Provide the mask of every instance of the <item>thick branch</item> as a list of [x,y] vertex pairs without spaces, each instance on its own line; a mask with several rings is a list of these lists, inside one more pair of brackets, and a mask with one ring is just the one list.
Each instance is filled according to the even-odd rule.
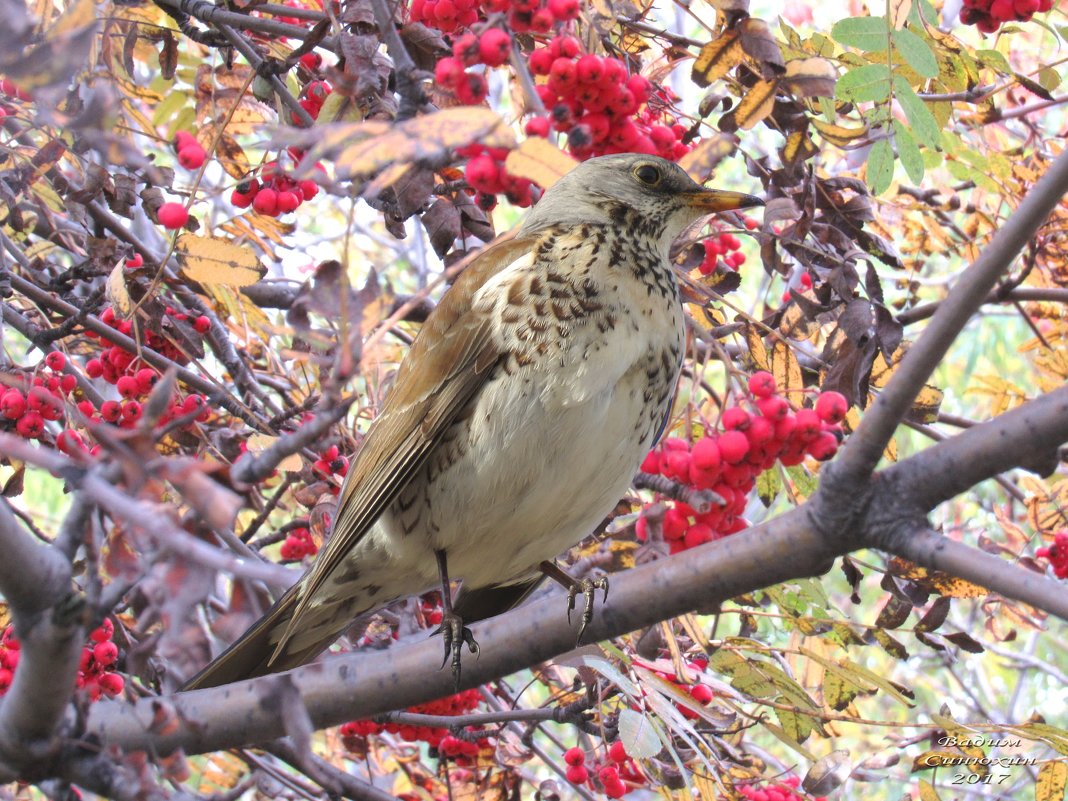
[[[165,752],[179,746],[193,754],[277,738],[286,732],[272,704],[264,702],[276,693],[277,681],[294,681],[316,726],[323,727],[412,705],[454,692],[451,673],[435,669],[440,663],[440,641],[427,639],[381,652],[329,659],[294,671],[285,679],[272,676],[172,697],[178,716],[176,728],[164,734],[152,728],[153,703],[150,699],[130,705],[101,701],[89,712],[88,733],[122,749],[156,748]],[[592,641],[604,640],[698,608],[711,608],[742,593],[798,577],[817,575],[829,569],[831,557],[805,513],[795,510],[746,532],[688,551],[685,559],[670,559],[629,570],[613,578],[612,595],[591,621],[586,638]],[[479,659],[465,661],[462,684],[470,688],[572,650],[577,626],[569,626],[558,598],[549,598],[472,627],[483,649]],[[788,552],[790,559],[774,558]]]
[[1068,385],[1026,403],[985,423],[974,426],[949,439],[885,470],[880,475],[901,488],[908,501],[927,511],[981,482],[1008,470],[1021,466],[1043,475],[1049,474],[1057,465],[1057,448],[1068,440]]
[[69,590],[71,577],[69,564],[62,554],[53,547],[40,543],[23,528],[10,509],[6,500],[0,500],[0,553],[4,554],[0,560],[0,593],[11,607],[15,615],[35,615],[50,607]]
[[1001,275],[1005,273],[1017,255],[1032,238],[1068,190],[1068,151],[1058,157],[984,249],[978,259],[961,274],[956,284],[934,315],[916,344],[909,350],[891,379],[866,414],[834,468],[837,474],[859,481],[871,474],[893,434],[913,402],[916,395],[941,361],[968,320],[983,303]]
[[881,548],[929,569],[936,569],[966,580],[1006,597],[1021,601],[1058,616],[1063,620],[1068,620],[1068,593],[1063,585],[1012,564],[1008,561],[963,544],[929,529],[916,529],[890,543],[876,545]]

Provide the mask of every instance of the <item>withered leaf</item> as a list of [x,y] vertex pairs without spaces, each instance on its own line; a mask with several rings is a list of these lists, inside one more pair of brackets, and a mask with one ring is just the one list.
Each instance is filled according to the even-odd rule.
[[703,46],[692,67],[691,78],[699,87],[706,87],[723,76],[741,61],[744,55],[740,39],[740,32],[736,29],[725,31],[722,35]]
[[753,16],[740,21],[738,28],[741,46],[745,53],[758,62],[761,75],[767,78],[771,78],[784,72],[784,59],[779,45],[766,22]]
[[792,60],[786,64],[780,84],[796,97],[833,97],[838,74],[830,60],[818,57],[809,58]]
[[678,163],[698,182],[702,183],[710,178],[719,164],[734,152],[739,142],[738,138],[733,135],[720,133],[705,138],[692,150],[682,156]]
[[440,256],[444,256],[452,247],[455,240],[460,236],[462,227],[459,212],[450,200],[442,198],[433,203],[430,207],[420,218],[435,251]]
[[733,113],[736,124],[744,130],[749,130],[771,113],[774,107],[777,83],[771,80],[761,80],[749,90],[739,103]]

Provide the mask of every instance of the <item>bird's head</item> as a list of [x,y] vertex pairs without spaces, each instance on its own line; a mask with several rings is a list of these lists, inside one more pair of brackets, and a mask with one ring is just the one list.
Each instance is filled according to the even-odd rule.
[[629,226],[638,226],[655,234],[664,250],[689,225],[698,219],[712,213],[764,205],[763,200],[747,194],[705,188],[696,182],[678,165],[659,157],[639,154],[619,154],[590,159],[581,163],[547,190],[523,225],[524,233],[533,233],[551,226],[587,223],[613,223]]

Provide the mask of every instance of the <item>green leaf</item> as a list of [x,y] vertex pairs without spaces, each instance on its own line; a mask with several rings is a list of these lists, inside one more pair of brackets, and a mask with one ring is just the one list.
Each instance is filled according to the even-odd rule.
[[839,99],[855,103],[884,101],[889,97],[890,89],[890,73],[886,65],[869,64],[852,69],[839,79],[836,89],[836,94]]
[[893,85],[895,97],[903,109],[910,126],[915,135],[927,148],[938,148],[941,144],[941,127],[923,100],[919,98],[907,81],[902,76],[895,76]]
[[815,492],[818,485],[818,480],[809,470],[802,465],[794,465],[786,468],[787,474],[794,485],[794,494],[803,500],[811,496]]
[[646,717],[630,709],[622,709],[618,717],[618,729],[620,738],[628,755],[638,759],[646,759],[656,756],[662,749],[662,745],[657,733]]
[[975,51],[975,55],[983,66],[989,68],[1002,75],[1007,75],[1012,73],[1012,69],[1006,58],[1001,52],[991,49],[980,49]]
[[894,155],[893,150],[888,139],[884,138],[875,142],[869,153],[867,171],[867,180],[873,195],[880,195],[888,189],[892,181],[894,170]]
[[893,124],[897,154],[910,180],[917,186],[922,182],[925,170],[923,157],[913,136],[906,126],[898,120],[894,120]]
[[756,484],[758,496],[765,507],[769,507],[778,495],[781,490],[782,486],[781,476],[777,468],[772,468],[765,471],[758,476]]
[[842,45],[856,48],[868,52],[882,52],[888,49],[890,32],[884,17],[854,17],[840,20],[833,25],[831,32],[832,37]]
[[911,30],[906,28],[894,31],[892,35],[894,44],[910,67],[923,77],[928,78],[937,77],[939,73],[937,59],[927,42]]

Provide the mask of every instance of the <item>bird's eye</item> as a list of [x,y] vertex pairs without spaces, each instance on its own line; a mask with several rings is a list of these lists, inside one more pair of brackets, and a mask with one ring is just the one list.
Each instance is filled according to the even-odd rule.
[[655,186],[661,181],[661,172],[657,167],[651,164],[643,164],[635,169],[634,174],[637,179],[648,186]]

